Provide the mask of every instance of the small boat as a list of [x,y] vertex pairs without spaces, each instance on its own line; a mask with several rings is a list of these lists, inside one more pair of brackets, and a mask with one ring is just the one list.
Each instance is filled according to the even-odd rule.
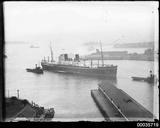
[[49,119],[49,118],[53,118],[55,113],[54,108],[52,108],[48,109],[45,113],[45,114],[44,118]]
[[39,48],[39,46],[37,46],[31,45],[30,48]]
[[133,80],[138,81],[145,81],[151,83],[155,82],[154,81],[154,78],[152,77],[153,78],[149,77],[132,77]]
[[39,74],[43,74],[43,69],[41,67],[37,67],[37,63],[36,65],[36,68],[32,69],[28,68],[27,69],[26,68],[27,72],[31,72]]
[[150,83],[154,83],[154,76],[150,70],[150,76],[148,77],[132,77],[133,80],[138,81],[144,81]]

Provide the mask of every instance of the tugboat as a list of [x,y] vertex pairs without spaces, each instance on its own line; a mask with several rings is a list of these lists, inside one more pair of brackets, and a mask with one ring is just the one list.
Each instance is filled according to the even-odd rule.
[[132,77],[133,80],[138,81],[144,81],[150,83],[154,83],[154,74],[153,76],[152,71],[150,71],[150,76],[148,77]]
[[43,74],[43,69],[41,67],[37,67],[37,64],[35,65],[36,67],[33,69],[27,68],[27,70],[26,68],[27,72],[31,72],[39,74]]

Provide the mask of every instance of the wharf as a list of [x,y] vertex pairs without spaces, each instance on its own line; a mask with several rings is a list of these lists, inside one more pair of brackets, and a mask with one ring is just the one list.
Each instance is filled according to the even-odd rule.
[[125,120],[118,110],[117,110],[109,100],[110,99],[106,99],[104,95],[98,90],[91,90],[91,94],[96,104],[100,110],[106,121],[125,121]]
[[104,116],[106,118],[112,121],[137,121],[141,120],[146,121],[153,121],[153,114],[150,112],[140,104],[123,91],[120,89],[119,89],[114,85],[111,83],[106,82],[99,84],[98,90],[91,90],[91,94],[97,105]]

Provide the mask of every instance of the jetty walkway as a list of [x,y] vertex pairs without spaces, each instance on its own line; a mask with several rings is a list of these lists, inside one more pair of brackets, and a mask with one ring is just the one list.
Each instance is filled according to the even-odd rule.
[[147,121],[151,121],[155,120],[152,118],[154,118],[153,114],[136,101],[122,90],[117,88],[116,86],[110,83],[106,82],[99,84],[99,86],[97,90],[91,90],[91,95],[96,103],[98,107],[102,113],[106,120],[117,121],[136,121],[140,120]]

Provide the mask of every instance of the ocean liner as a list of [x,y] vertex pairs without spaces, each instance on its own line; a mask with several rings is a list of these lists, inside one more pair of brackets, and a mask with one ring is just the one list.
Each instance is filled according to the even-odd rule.
[[[47,61],[45,57],[44,58],[41,62],[41,63],[43,70],[54,71],[52,72],[67,73],[84,75],[95,76],[101,76],[109,78],[116,78],[117,72],[117,66],[113,65],[108,65],[104,64],[102,48],[102,44],[101,47],[101,63],[103,64],[99,65],[99,60],[98,63],[96,66],[96,68],[91,59],[90,63],[91,61],[90,66],[86,65],[85,62],[86,61],[81,60],[79,56],[79,54],[75,54],[75,56],[74,58],[70,58],[69,59],[68,54],[61,54],[59,57],[59,58],[58,62],[55,62],[53,58],[53,51],[51,46],[50,44],[51,59],[50,61],[49,56]],[[82,62],[83,61],[83,65]]]

